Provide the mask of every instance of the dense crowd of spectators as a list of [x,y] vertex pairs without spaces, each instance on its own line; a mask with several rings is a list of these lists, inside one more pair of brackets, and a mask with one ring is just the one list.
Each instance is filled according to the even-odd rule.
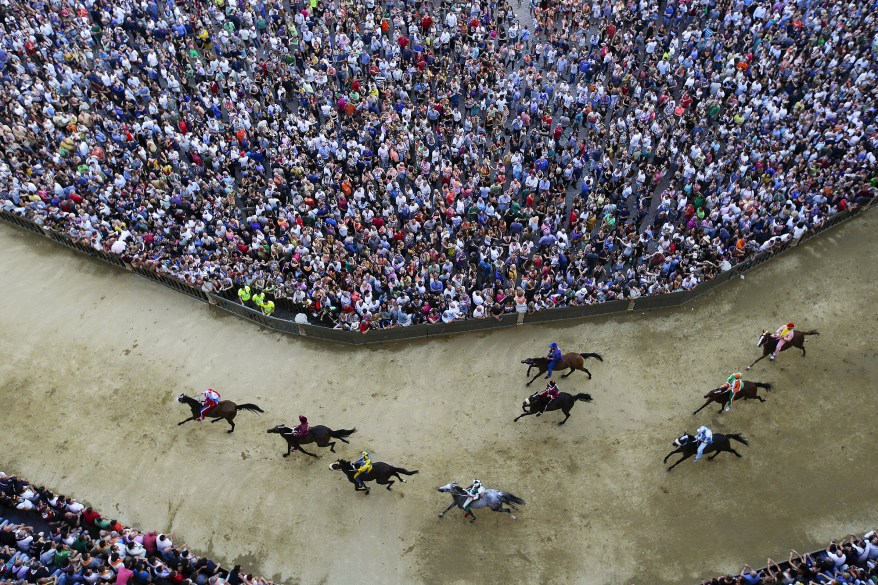
[[[143,532],[123,526],[116,520],[107,518],[73,499],[55,494],[46,488],[32,485],[22,479],[0,472],[0,583],[67,585],[147,585],[272,585],[272,581],[243,574],[239,566],[227,570],[208,559],[194,555],[187,547],[173,544],[173,535],[159,534],[154,531]],[[9,515],[8,511],[22,518],[33,517],[33,522],[17,523],[3,517]]]
[[43,0],[0,3],[0,208],[35,220],[102,250],[211,291],[235,291],[245,284],[303,309],[311,318],[348,330],[483,317],[687,290],[745,258],[813,229],[834,214],[872,199],[876,186],[876,10],[865,0],[838,2],[811,0],[545,0],[532,8],[536,25],[522,25],[507,0]]
[[811,554],[801,554],[794,550],[790,552],[788,561],[779,564],[769,557],[765,568],[756,570],[746,564],[739,575],[726,575],[703,581],[703,585],[878,585],[878,536],[874,531],[870,531],[861,538],[851,535],[839,542],[832,541],[825,550]]

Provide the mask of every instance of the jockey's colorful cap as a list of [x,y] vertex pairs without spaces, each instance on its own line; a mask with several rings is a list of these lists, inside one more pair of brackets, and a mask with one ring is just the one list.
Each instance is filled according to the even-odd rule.
[[556,348],[558,347],[557,343],[553,342],[550,345],[551,348]]
[[794,324],[790,322],[791,323],[787,323],[786,328],[791,329],[792,329],[796,326]]
[[307,419],[305,416],[301,415],[299,417],[300,422],[305,423],[307,423]]

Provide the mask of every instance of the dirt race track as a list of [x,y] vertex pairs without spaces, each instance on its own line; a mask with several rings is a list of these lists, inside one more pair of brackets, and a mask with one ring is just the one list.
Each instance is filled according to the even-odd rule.
[[[875,436],[878,321],[875,317],[878,213],[870,213],[810,242],[684,308],[366,349],[335,347],[265,331],[140,278],[75,255],[30,234],[0,226],[0,262],[5,300],[0,307],[0,467],[84,500],[131,526],[169,531],[198,552],[290,584],[547,584],[692,583],[710,574],[764,564],[765,554],[784,560],[789,547],[807,551],[852,531],[878,527]],[[350,446],[340,444],[339,455],[350,458],[366,447],[380,460],[421,472],[389,493],[380,487],[364,498],[340,473],[327,469],[334,456],[322,448],[316,461],[297,453],[285,460],[283,440],[265,431],[302,413],[333,428],[358,427]],[[580,373],[558,383],[563,391],[592,393],[595,402],[576,405],[566,427],[558,427],[559,412],[512,423],[527,392],[521,358],[543,354],[551,340],[567,351],[601,352],[605,362],[587,361],[593,380]],[[720,416],[713,406],[692,417],[703,393],[755,358],[758,333],[788,320],[822,334],[807,341],[808,357],[790,349],[774,363],[763,360],[744,378],[776,384],[764,405],[751,400]],[[467,482],[474,478],[528,500],[517,520],[483,510],[473,526],[457,510],[441,521],[436,516],[451,500],[434,489],[450,481]],[[685,462],[668,474],[661,462],[675,436],[703,423],[720,432],[742,431],[751,441],[740,460],[726,453],[711,462]],[[175,425],[189,414],[174,398],[213,385],[228,399],[259,404],[267,414],[239,413],[237,432],[227,435],[224,423]]]

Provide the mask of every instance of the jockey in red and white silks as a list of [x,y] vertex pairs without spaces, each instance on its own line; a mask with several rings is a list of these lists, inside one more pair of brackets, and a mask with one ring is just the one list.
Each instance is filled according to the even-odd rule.
[[200,412],[199,421],[203,420],[206,413],[217,405],[221,398],[220,394],[210,387],[202,393],[203,398],[202,403],[202,408]]

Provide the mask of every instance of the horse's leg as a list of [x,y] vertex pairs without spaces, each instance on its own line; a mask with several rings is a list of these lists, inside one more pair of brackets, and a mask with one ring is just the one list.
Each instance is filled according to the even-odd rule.
[[762,356],[757,359],[746,368],[746,370],[747,370],[751,369],[754,365],[769,355],[768,353],[764,353]]
[[212,418],[214,419],[210,420],[211,423],[215,423],[220,420],[224,420],[221,418]]
[[566,378],[572,374],[576,369],[575,367],[571,366],[568,372],[562,376],[560,377],[565,378]]
[[287,453],[282,456],[284,457],[289,457],[290,454],[292,450],[292,444],[288,442],[288,448]]
[[233,433],[235,429],[235,423],[233,422],[233,418],[229,418],[227,419],[232,428],[226,432],[228,433]]
[[197,416],[194,415],[182,421],[176,424],[179,426],[185,423],[193,420],[197,420]]
[[806,355],[806,351],[804,346],[803,344],[800,348],[802,352],[802,357],[804,358]]
[[328,445],[330,449],[333,453],[335,452],[334,448],[336,444],[335,442],[331,442],[326,445],[327,447]]
[[730,447],[729,446],[728,451],[740,458],[742,457],[734,448]]
[[501,512],[508,513],[513,520],[517,520],[516,516],[514,515],[512,510],[510,509],[501,507],[498,511]]
[[299,445],[298,448],[299,451],[303,453],[312,457],[317,458],[317,455],[313,453],[311,453],[303,449],[301,445]]
[[520,418],[527,416],[529,416],[535,414],[535,412],[525,412],[514,419],[513,422],[517,422]]
[[[392,480],[388,480],[390,481],[386,484],[386,488],[388,491],[392,491],[391,488],[391,487],[395,482]],[[380,481],[379,483],[381,483]]]
[[712,399],[708,399],[700,408],[693,412],[693,415],[697,414],[699,412],[709,405],[709,404],[714,401]]
[[532,383],[534,381],[541,376],[543,372],[548,371],[540,369],[536,375],[528,382],[527,382],[526,386],[530,386]]
[[767,401],[762,397],[757,395],[757,396],[753,397],[757,399],[761,402],[761,403]]
[[671,456],[680,452],[679,449],[678,449],[671,452],[663,459],[663,463],[666,463],[667,461]]
[[444,511],[439,514],[439,518],[444,518],[444,515],[450,510],[456,506],[457,504],[456,500],[455,499]]
[[564,412],[565,416],[564,420],[558,423],[559,426],[564,425],[566,421],[570,418],[570,408],[566,408],[568,409],[562,409],[563,413]]
[[675,467],[692,456],[692,454],[684,454],[682,458],[668,468],[668,471],[670,471]]
[[580,367],[579,370],[584,372],[588,375],[589,379],[592,379],[592,375],[588,369],[584,367]]

